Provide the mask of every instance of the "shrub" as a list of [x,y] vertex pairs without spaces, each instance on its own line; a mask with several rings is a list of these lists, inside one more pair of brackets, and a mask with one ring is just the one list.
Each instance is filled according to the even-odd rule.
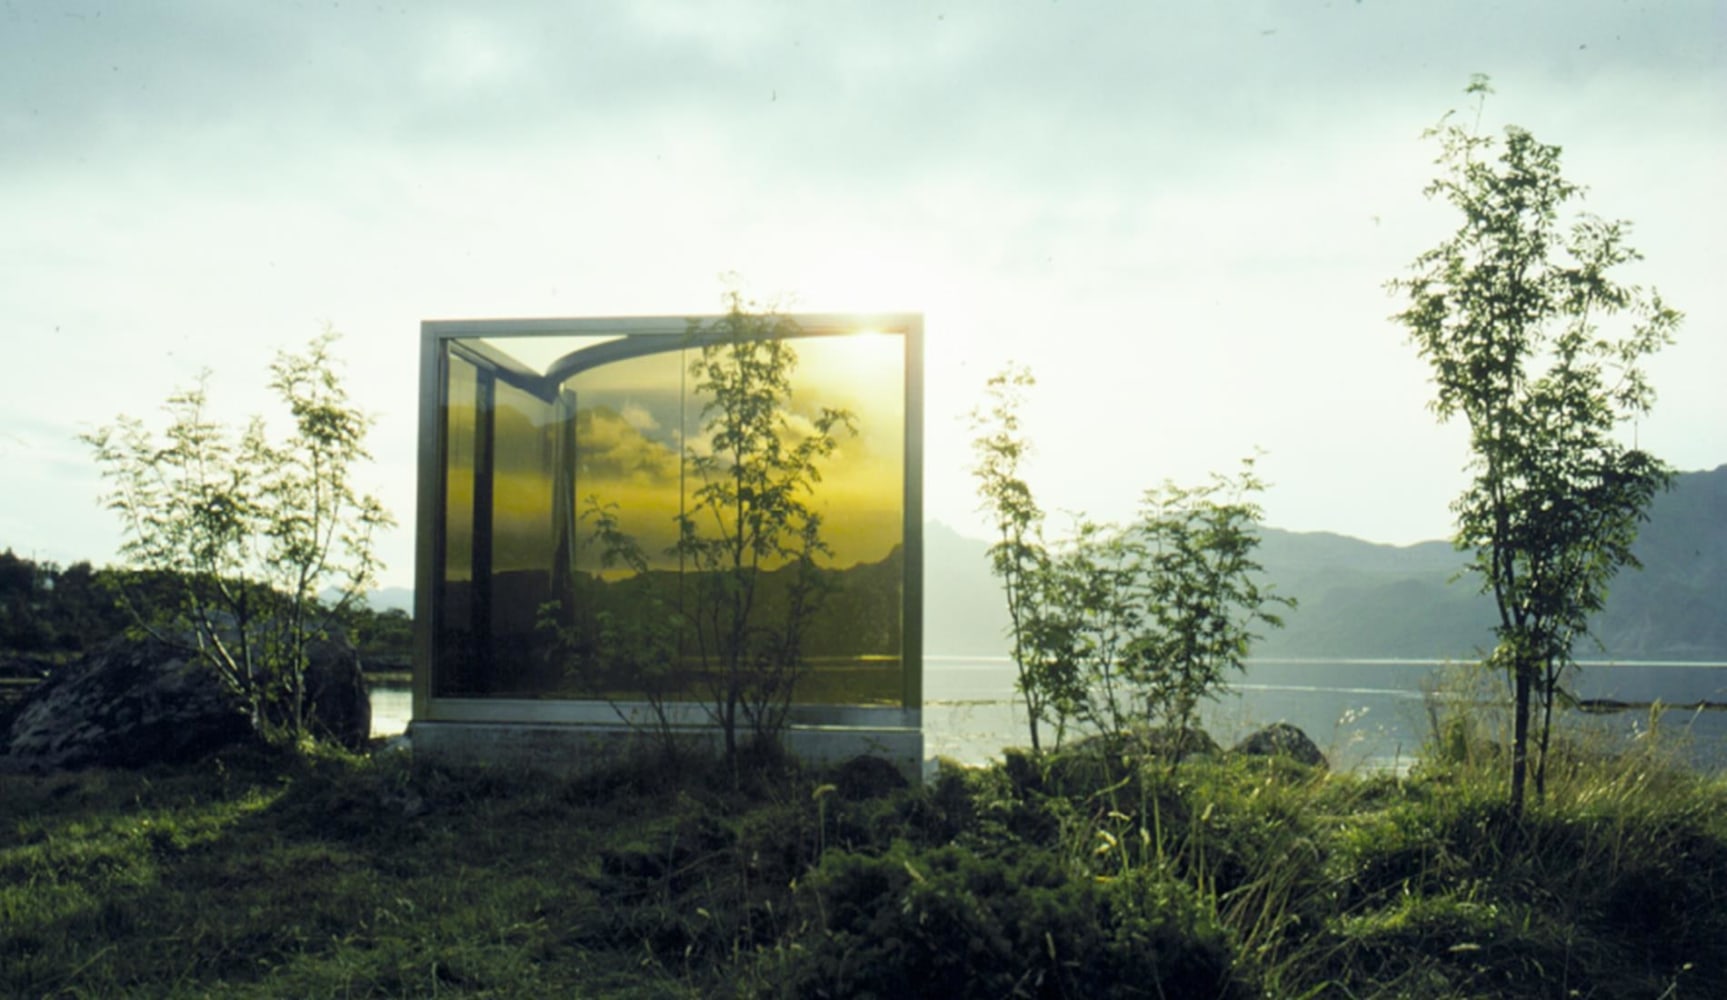
[[951,846],[918,853],[900,846],[880,856],[832,852],[803,885],[800,897],[815,930],[797,952],[787,987],[798,995],[851,997],[921,995],[964,997],[1054,996],[1120,996],[1223,997],[1248,995],[1232,972],[1234,958],[1228,936],[1188,885],[1146,869],[1108,880],[1073,875],[1056,853],[1033,848],[1011,858],[982,857]]

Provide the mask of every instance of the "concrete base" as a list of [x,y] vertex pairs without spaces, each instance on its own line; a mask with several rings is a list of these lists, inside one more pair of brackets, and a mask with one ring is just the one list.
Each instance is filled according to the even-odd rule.
[[[478,765],[516,767],[556,774],[574,774],[596,769],[638,748],[651,747],[659,738],[658,734],[622,725],[429,721],[413,720],[407,731],[414,753],[420,760],[464,766]],[[782,736],[789,752],[810,764],[837,762],[861,755],[879,756],[893,763],[914,783],[922,780],[923,740],[921,729],[793,725]],[[722,752],[723,734],[710,726],[677,729],[678,738]]]

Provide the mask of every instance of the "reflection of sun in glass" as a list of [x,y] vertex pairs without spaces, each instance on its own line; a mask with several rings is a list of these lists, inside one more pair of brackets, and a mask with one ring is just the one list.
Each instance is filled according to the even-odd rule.
[[900,392],[903,386],[905,340],[901,336],[872,332],[837,336],[818,337],[796,342],[800,365],[794,378],[801,400],[849,408],[860,421],[886,426],[882,421],[897,425],[902,402]]
[[830,353],[842,372],[862,383],[878,384],[897,375],[903,363],[904,338],[874,331],[863,331],[856,333],[824,340],[823,353]]
[[797,410],[809,416],[828,406],[849,410],[855,422],[855,433],[838,433],[834,452],[821,461],[821,480],[813,502],[825,518],[826,540],[833,546],[832,565],[843,567],[884,559],[902,541],[905,339],[902,335],[873,332],[812,337],[794,343],[800,360],[794,379]]
[[[796,408],[811,416],[824,406],[847,409],[856,421],[861,437],[868,439],[886,435],[896,440],[902,427],[905,341],[901,335],[866,333],[808,338],[795,343],[800,362],[794,377]],[[849,446],[842,440],[842,449]]]

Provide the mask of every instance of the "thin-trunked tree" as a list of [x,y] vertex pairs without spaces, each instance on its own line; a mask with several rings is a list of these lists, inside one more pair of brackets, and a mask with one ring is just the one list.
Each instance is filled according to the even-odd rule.
[[1215,697],[1226,688],[1229,674],[1243,672],[1258,626],[1282,627],[1282,619],[1272,608],[1294,606],[1293,599],[1278,595],[1257,580],[1262,568],[1254,559],[1262,510],[1252,497],[1264,488],[1249,457],[1234,478],[1217,474],[1204,486],[1184,487],[1168,482],[1144,493],[1139,518],[1129,531],[1140,561],[1136,583],[1142,622],[1127,655],[1126,674],[1146,696],[1152,717],[1161,717],[1174,733],[1173,760],[1178,763],[1187,750],[1201,699]]
[[855,433],[855,419],[849,411],[824,407],[801,428],[788,419],[798,358],[791,337],[798,332],[794,319],[772,310],[752,310],[733,292],[726,315],[705,326],[692,322],[689,336],[696,352],[689,369],[697,396],[703,399],[699,436],[686,445],[684,460],[695,483],[688,506],[678,517],[679,540],[674,550],[692,570],[693,606],[687,609],[709,694],[708,707],[723,734],[728,759],[735,760],[742,731],[764,740],[782,731],[797,678],[806,665],[802,645],[805,629],[829,589],[816,561],[831,551],[823,537],[821,516],[811,502],[821,478],[821,462],[835,451],[839,432]]
[[1050,725],[1059,746],[1071,722],[1094,732],[1120,736],[1131,728],[1161,721],[1173,730],[1172,763],[1179,763],[1196,720],[1199,701],[1225,691],[1229,673],[1242,669],[1259,625],[1281,626],[1275,607],[1294,604],[1256,581],[1261,568],[1253,559],[1261,510],[1251,498],[1264,487],[1248,459],[1236,477],[1216,476],[1205,486],[1187,488],[1168,483],[1145,493],[1138,518],[1125,529],[1077,518],[1072,534],[1052,544],[1044,541],[1043,514],[1020,470],[1030,448],[1018,415],[1034,379],[1027,369],[1012,365],[986,383],[987,405],[972,412],[976,477],[984,510],[994,519],[997,537],[990,550],[991,568],[1002,581],[1009,614],[1010,647],[1034,751],[1041,748],[1041,726]]
[[[1509,674],[1513,693],[1511,808],[1520,812],[1525,795],[1534,708],[1541,710],[1535,793],[1542,795],[1553,708],[1591,614],[1603,607],[1610,579],[1623,566],[1637,566],[1631,547],[1650,500],[1672,477],[1661,461],[1622,442],[1625,424],[1651,409],[1655,394],[1639,363],[1672,338],[1682,318],[1653,291],[1620,283],[1612,275],[1641,256],[1624,242],[1628,224],[1584,214],[1563,227],[1560,210],[1583,194],[1560,171],[1560,147],[1539,142],[1528,132],[1512,125],[1498,137],[1458,125],[1449,116],[1427,134],[1439,142],[1441,174],[1426,188],[1463,216],[1454,234],[1416,259],[1409,276],[1389,283],[1409,304],[1397,317],[1432,370],[1436,394],[1430,406],[1441,420],[1464,418],[1472,451],[1470,484],[1455,502],[1457,547],[1473,552],[1472,566],[1496,601],[1498,643],[1490,660]],[[1467,89],[1483,103],[1491,88],[1477,76]]]
[[1072,621],[1060,621],[1061,583],[1053,573],[1051,555],[1043,540],[1044,515],[1022,475],[1022,465],[1032,449],[1020,426],[1020,411],[1035,380],[1028,367],[1011,365],[989,379],[985,389],[987,404],[972,411],[970,418],[976,462],[972,470],[980,492],[982,509],[994,520],[996,537],[989,551],[993,573],[1001,579],[1009,617],[1010,654],[1016,668],[1016,686],[1026,708],[1029,737],[1034,751],[1041,747],[1040,727],[1046,720],[1060,726],[1067,716],[1058,709],[1071,695],[1075,680]]
[[548,651],[581,687],[612,697],[622,690],[646,700],[651,719],[644,721],[616,702],[617,711],[632,725],[647,721],[667,751],[676,745],[680,724],[673,704],[698,698],[723,738],[727,758],[735,764],[746,739],[770,743],[783,732],[794,690],[808,663],[802,646],[810,624],[836,584],[817,561],[830,552],[814,500],[824,459],[834,453],[840,432],[855,432],[855,418],[846,410],[822,408],[816,415],[792,418],[798,328],[793,318],[748,304],[733,292],[727,314],[707,325],[693,320],[687,334],[694,393],[702,402],[698,430],[684,446],[681,461],[693,484],[676,519],[678,541],[665,553],[677,560],[677,571],[656,571],[638,539],[621,528],[618,504],[590,495],[582,515],[604,570],[623,569],[630,574],[619,580],[589,578],[575,623],[562,624],[563,608],[542,607],[539,626],[548,633]]
[[354,481],[355,467],[370,458],[363,444],[371,419],[351,404],[330,349],[338,335],[326,329],[302,354],[279,353],[272,365],[269,385],[288,411],[293,431],[278,443],[270,440],[264,420],[255,416],[240,435],[207,417],[207,372],[193,386],[171,394],[164,407],[169,421],[159,440],[140,420],[125,415],[85,437],[110,488],[102,499],[123,521],[122,559],[155,586],[131,588],[125,595],[138,628],[161,640],[192,649],[245,701],[259,730],[298,741],[308,733],[306,677],[310,646],[329,637],[374,581],[381,564],[373,552],[373,535],[394,521],[376,497],[360,492]]

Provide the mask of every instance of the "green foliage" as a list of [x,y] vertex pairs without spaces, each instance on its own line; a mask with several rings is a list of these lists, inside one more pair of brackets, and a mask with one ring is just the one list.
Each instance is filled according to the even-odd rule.
[[399,608],[391,608],[380,611],[364,604],[351,607],[353,613],[348,636],[365,661],[391,664],[400,669],[410,668],[413,649],[413,621],[408,612]]
[[1104,733],[1120,733],[1145,721],[1154,708],[1143,679],[1132,672],[1132,660],[1143,652],[1147,624],[1143,590],[1144,554],[1131,534],[1080,517],[1070,535],[1038,554],[1041,568],[1036,580],[1040,599],[1027,623],[1044,666],[1034,677],[1044,688],[1044,701],[1056,727],[1058,747],[1070,720]]
[[1044,542],[1043,515],[1020,471],[1030,447],[1018,413],[1034,380],[1026,369],[1010,367],[987,382],[988,405],[972,413],[976,477],[983,506],[996,521],[997,539],[990,549],[991,568],[1002,581],[1009,612],[1009,633],[1018,689],[1026,707],[1033,750],[1041,749],[1040,727],[1053,724],[1058,747],[1071,721],[1112,737],[1156,721],[1177,733],[1171,760],[1179,764],[1200,700],[1220,693],[1230,672],[1242,670],[1258,625],[1282,625],[1271,607],[1294,604],[1256,581],[1262,567],[1253,558],[1262,511],[1251,497],[1263,488],[1249,458],[1235,477],[1216,475],[1204,486],[1184,487],[1168,482],[1145,493],[1138,518],[1125,529],[1078,519],[1071,535],[1052,544]]
[[[47,665],[91,649],[126,632],[135,620],[127,612],[127,605],[150,606],[171,601],[184,583],[171,574],[105,567],[98,570],[85,560],[65,566],[18,557],[9,549],[0,553],[0,652],[41,655],[27,658]],[[377,610],[362,604],[349,606],[348,637],[370,666],[397,664],[404,670],[412,653],[413,619],[402,609]],[[134,595],[130,603],[121,597],[126,594]]]
[[[809,619],[826,594],[815,560],[830,551],[822,537],[821,518],[808,500],[821,480],[820,462],[834,451],[839,431],[856,432],[850,412],[823,407],[804,431],[795,430],[788,418],[798,357],[790,338],[798,331],[794,320],[771,311],[750,311],[737,292],[731,293],[728,314],[705,327],[693,321],[688,336],[697,349],[689,370],[703,404],[699,439],[686,446],[684,462],[696,481],[690,506],[679,513],[677,553],[694,567],[697,598],[693,616],[698,652],[711,686],[710,708],[726,740],[728,759],[736,755],[738,734],[745,728],[759,739],[779,733],[803,658],[802,642]],[[765,571],[789,565],[793,574],[781,614],[771,622],[762,612]]]
[[[793,414],[797,324],[792,318],[748,304],[733,292],[726,315],[710,323],[692,322],[687,333],[693,394],[702,401],[698,429],[685,444],[682,463],[691,485],[677,519],[678,539],[667,554],[677,559],[677,571],[654,569],[639,540],[621,528],[617,504],[590,495],[581,516],[604,571],[625,570],[616,580],[599,573],[577,577],[568,600],[543,606],[538,621],[549,662],[577,690],[610,698],[627,723],[651,726],[663,750],[672,751],[688,719],[674,704],[698,699],[724,739],[727,759],[735,764],[752,743],[765,753],[783,729],[796,683],[806,675],[811,652],[820,653],[847,629],[897,629],[897,609],[874,601],[875,621],[836,621],[823,615],[829,594],[846,580],[867,591],[891,589],[874,567],[860,566],[843,575],[819,564],[830,552],[815,501],[824,460],[836,450],[840,433],[855,433],[855,418],[848,411],[825,408],[807,419]],[[650,718],[639,718],[625,701],[646,701]]]
[[[1500,138],[1455,124],[1448,118],[1428,133],[1439,142],[1441,174],[1426,190],[1455,208],[1463,219],[1451,237],[1417,257],[1410,276],[1389,285],[1409,299],[1398,319],[1432,369],[1436,393],[1431,407],[1442,421],[1461,416],[1469,427],[1472,480],[1455,505],[1458,547],[1474,552],[1474,567],[1500,612],[1493,662],[1506,670],[1515,687],[1512,798],[1521,807],[1529,749],[1532,698],[1541,711],[1537,792],[1543,789],[1552,710],[1578,639],[1588,635],[1589,617],[1604,605],[1608,582],[1621,566],[1637,565],[1630,548],[1649,502],[1672,475],[1661,461],[1621,442],[1621,427],[1651,408],[1655,394],[1639,362],[1672,339],[1682,317],[1654,292],[1618,282],[1612,275],[1641,256],[1625,242],[1629,224],[1586,215],[1563,227],[1560,212],[1583,192],[1561,174],[1559,146],[1543,144],[1522,128],[1508,127]],[[1485,102],[1486,80],[1478,76],[1468,89]]]
[[1031,849],[1010,858],[980,856],[951,846],[916,852],[900,846],[880,855],[833,854],[804,884],[805,902],[822,932],[795,961],[791,989],[796,995],[1005,997],[1016,996],[1132,996],[1221,997],[1250,995],[1233,977],[1229,937],[1186,884],[1148,870],[1103,880],[1073,876],[1057,853]]
[[[1020,425],[1020,411],[1035,378],[1025,366],[1010,366],[988,380],[985,390],[988,404],[972,411],[974,470],[983,506],[995,520],[996,538],[988,551],[993,572],[1001,579],[1009,617],[1010,653],[1017,670],[1016,687],[1026,707],[1030,742],[1035,750],[1041,746],[1040,726],[1052,715],[1051,701],[1073,692],[1077,683],[1071,660],[1065,655],[1068,637],[1064,622],[1056,620],[1054,603],[1060,600],[1042,533],[1044,517],[1020,471],[1032,448]],[[1058,720],[1066,714],[1054,711]]]
[[55,564],[19,557],[10,548],[0,554],[0,650],[22,653],[76,653],[124,629],[127,620],[117,604],[113,592],[118,574],[109,569],[97,570],[83,560],[63,568]]
[[1202,758],[1172,773],[1156,758],[1079,746],[973,769],[944,764],[921,788],[866,787],[849,768],[803,772],[787,764],[735,786],[723,757],[644,755],[577,778],[411,765],[406,755],[245,751],[178,768],[33,776],[0,772],[0,995],[312,996],[336,995],[859,996],[863,995],[1413,997],[1516,996],[1653,997],[1727,994],[1727,966],[1718,957],[1727,911],[1727,783],[1673,767],[1656,748],[1556,748],[1595,756],[1587,766],[1555,767],[1548,798],[1515,820],[1489,765],[1433,765],[1408,778],[1327,773],[1270,758]]
[[[125,416],[85,437],[110,488],[103,501],[123,522],[122,559],[159,586],[125,588],[124,593],[137,625],[161,639],[194,649],[249,706],[260,730],[278,729],[295,742],[307,731],[304,681],[308,646],[328,636],[373,580],[380,566],[372,546],[374,532],[394,522],[375,497],[361,494],[352,480],[356,466],[369,458],[363,442],[371,420],[350,404],[330,350],[337,335],[328,330],[310,342],[304,354],[279,353],[271,368],[270,386],[290,414],[292,430],[281,442],[271,441],[259,416],[237,435],[206,416],[208,372],[192,388],[175,391],[164,406],[169,419],[159,438],[138,419]],[[331,603],[320,599],[330,589],[339,595]]]
[[1262,568],[1253,558],[1262,511],[1250,498],[1263,487],[1248,458],[1235,478],[1216,475],[1208,485],[1188,489],[1169,483],[1145,493],[1140,519],[1130,530],[1139,560],[1134,582],[1139,600],[1139,629],[1130,642],[1125,675],[1144,695],[1152,713],[1183,734],[1195,726],[1199,699],[1214,696],[1227,682],[1227,673],[1243,671],[1257,625],[1281,626],[1281,619],[1267,608],[1275,605],[1294,606],[1255,580]]
[[1330,865],[1340,893],[1332,969],[1344,979],[1376,981],[1412,995],[1651,996],[1709,995],[1727,981],[1727,968],[1709,959],[1712,938],[1727,922],[1727,831],[1719,815],[1727,785],[1678,767],[1646,743],[1625,749],[1602,742],[1575,744],[1568,739],[1555,742],[1555,762],[1578,758],[1576,766],[1555,766],[1547,798],[1521,814],[1498,791],[1502,763],[1472,749],[1424,767],[1383,810],[1355,815],[1339,835]]

